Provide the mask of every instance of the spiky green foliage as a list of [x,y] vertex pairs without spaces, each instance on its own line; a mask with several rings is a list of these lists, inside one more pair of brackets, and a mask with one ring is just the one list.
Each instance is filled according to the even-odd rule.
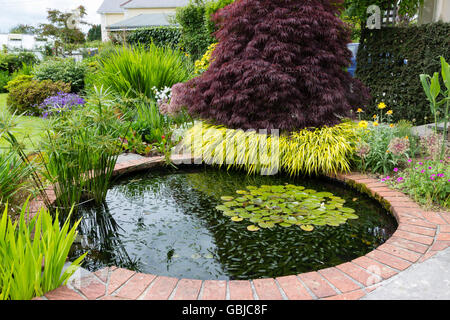
[[350,122],[346,122],[332,127],[325,127],[309,130],[307,129],[292,133],[290,137],[281,140],[282,160],[282,166],[292,175],[296,175],[301,173],[312,174],[325,173],[348,172],[350,169],[350,158],[355,150],[355,143],[357,139],[356,128],[354,124]]
[[222,166],[242,168],[251,174],[259,171],[269,174],[281,169],[292,175],[308,175],[328,173],[346,172],[350,170],[351,160],[354,153],[357,139],[357,129],[354,123],[346,122],[335,126],[312,129],[306,129],[286,135],[277,136],[249,131],[230,129],[220,126],[215,126],[201,123],[196,125],[187,132],[183,141],[182,145],[186,152],[196,158],[202,158],[205,163]]
[[[11,203],[11,200],[27,186],[28,179],[31,172],[31,167],[27,164],[20,160],[20,159],[15,153],[11,152],[6,152],[0,151],[0,210],[4,209],[4,204],[7,202]],[[0,137],[1,139],[1,132]]]
[[97,84],[102,85],[106,88],[110,88],[122,96],[135,97],[145,96],[149,98],[154,98],[154,92],[153,88],[161,89],[165,87],[171,87],[177,83],[186,81],[189,78],[192,65],[181,51],[169,48],[159,47],[151,43],[147,48],[140,46],[130,47],[132,48],[125,47],[118,49],[100,61],[100,69],[98,75]]
[[28,202],[22,208],[19,221],[13,222],[7,213],[7,207],[4,211],[0,223],[0,300],[29,300],[35,297],[40,296],[66,283],[80,265],[86,254],[76,260],[62,273],[70,249],[77,235],[77,230],[80,220],[71,227],[68,218],[61,228],[57,216],[54,220],[48,210],[41,209],[31,221],[27,221],[29,215]]

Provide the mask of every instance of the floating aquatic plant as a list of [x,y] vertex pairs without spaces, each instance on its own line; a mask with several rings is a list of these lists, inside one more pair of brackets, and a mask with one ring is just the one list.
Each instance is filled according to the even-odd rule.
[[264,185],[259,187],[251,186],[247,186],[247,190],[236,190],[237,197],[227,196],[221,197],[223,204],[216,207],[216,209],[222,211],[225,216],[229,216],[233,222],[239,222],[247,220],[253,223],[246,228],[250,231],[257,231],[263,228],[272,228],[276,225],[286,227],[298,226],[303,230],[309,232],[314,230],[314,226],[338,226],[347,222],[348,219],[358,219],[358,216],[354,214],[355,210],[350,208],[344,207],[345,200],[328,192],[320,192],[300,186],[287,184],[274,186]]

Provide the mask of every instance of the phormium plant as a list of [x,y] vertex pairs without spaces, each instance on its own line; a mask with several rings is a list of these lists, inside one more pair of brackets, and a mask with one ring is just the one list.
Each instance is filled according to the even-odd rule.
[[314,0],[241,0],[227,6],[215,14],[213,18],[221,28],[215,34],[219,43],[212,56],[212,63],[207,71],[186,83],[181,93],[190,113],[203,119],[232,128],[250,129],[259,128],[289,130],[339,124],[339,116],[346,116],[352,107],[362,105],[368,98],[368,91],[359,81],[351,77],[345,69],[350,65],[351,53],[346,44],[350,42],[350,30],[338,17],[344,1]]

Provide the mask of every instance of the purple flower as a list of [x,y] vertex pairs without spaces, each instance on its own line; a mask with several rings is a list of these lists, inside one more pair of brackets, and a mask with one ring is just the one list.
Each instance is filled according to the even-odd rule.
[[54,115],[58,115],[71,110],[76,107],[82,106],[87,102],[78,95],[73,93],[58,92],[57,95],[46,98],[43,102],[39,107],[42,111],[44,118]]
[[444,177],[444,174],[439,174],[436,176],[440,177]]
[[431,166],[427,168],[430,170],[433,168]]
[[423,163],[421,162],[419,162],[419,165],[423,165]]

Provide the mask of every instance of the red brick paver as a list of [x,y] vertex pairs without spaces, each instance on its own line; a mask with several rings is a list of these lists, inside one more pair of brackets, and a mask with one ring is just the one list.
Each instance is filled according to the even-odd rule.
[[[79,281],[75,280],[34,300],[115,300],[138,299],[152,300],[183,299],[221,300],[225,299],[238,300],[252,300],[257,298],[265,300],[283,299],[298,300],[323,299],[332,300],[355,300],[383,285],[383,281],[406,269],[415,263],[421,263],[438,252],[450,246],[450,212],[434,212],[422,210],[419,205],[399,191],[390,189],[383,183],[359,173],[329,175],[330,177],[355,185],[364,192],[385,204],[398,221],[398,229],[386,243],[366,255],[335,267],[307,273],[270,279],[259,279],[251,281],[238,281],[190,280],[143,274],[115,267],[102,269]],[[113,174],[117,175],[160,166],[165,163],[163,156],[118,163]],[[30,213],[34,214],[45,204],[37,199],[30,203]],[[55,198],[53,190],[49,188],[47,192],[51,200]],[[189,159],[176,156],[180,163],[188,163]]]

